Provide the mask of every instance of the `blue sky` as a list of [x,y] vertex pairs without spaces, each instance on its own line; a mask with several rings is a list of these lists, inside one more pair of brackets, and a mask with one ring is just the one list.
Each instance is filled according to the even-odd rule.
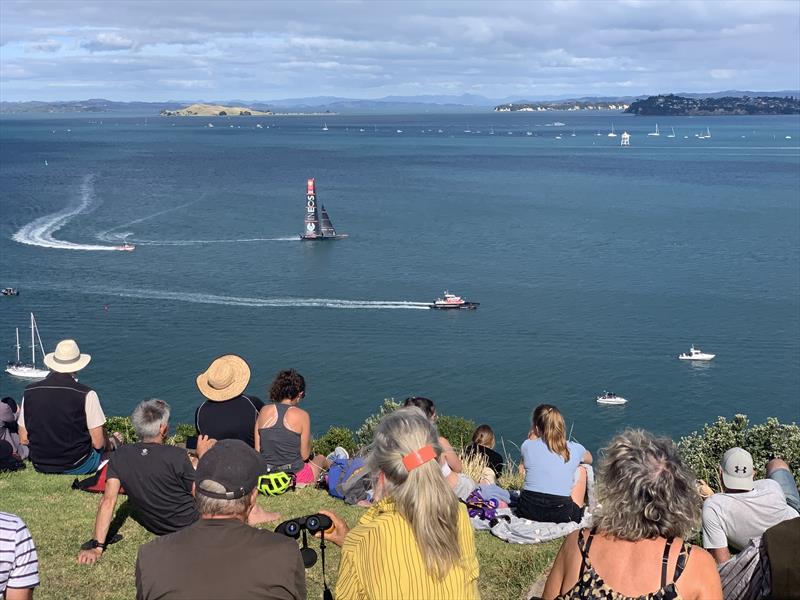
[[800,88],[800,4],[797,0],[705,1],[617,0],[453,2],[335,1],[196,1],[117,0],[97,1],[3,0],[0,4],[0,100],[98,99],[155,101],[197,99],[261,100],[324,95],[365,98],[399,95],[474,93],[494,98],[516,97],[533,99],[556,96],[627,95],[685,91],[698,92],[732,89],[771,90]]

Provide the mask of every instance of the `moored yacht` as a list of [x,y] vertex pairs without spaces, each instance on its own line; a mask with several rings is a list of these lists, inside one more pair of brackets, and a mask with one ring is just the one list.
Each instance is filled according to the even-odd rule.
[[443,294],[443,298],[438,298],[429,306],[433,309],[451,310],[456,309],[476,309],[480,304],[476,302],[468,302],[461,297],[445,290]]
[[16,361],[8,361],[5,371],[12,376],[25,379],[42,379],[49,374],[49,370],[45,368],[38,368],[36,362],[36,342],[38,341],[42,356],[44,356],[45,352],[34,316],[32,312],[30,315],[31,339],[31,346],[32,358],[31,363],[25,363],[21,361],[20,352],[21,347],[18,327],[16,330]]
[[716,355],[702,352],[699,348],[695,348],[692,344],[689,353],[683,353],[678,356],[678,359],[682,360],[701,361],[708,361],[712,360]]

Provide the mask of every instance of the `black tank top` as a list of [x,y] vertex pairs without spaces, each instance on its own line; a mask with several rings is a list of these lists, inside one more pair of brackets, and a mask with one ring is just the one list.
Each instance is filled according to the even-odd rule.
[[584,528],[579,533],[577,543],[582,556],[582,562],[578,580],[574,587],[557,598],[565,600],[676,600],[680,598],[675,585],[684,570],[692,545],[684,541],[677,562],[673,579],[670,583],[667,583],[667,567],[673,538],[667,539],[662,559],[661,586],[657,591],[633,599],[614,592],[595,571],[589,560],[589,552],[596,529],[592,529],[584,542]]
[[260,451],[266,460],[270,472],[281,471],[292,473],[299,472],[303,467],[305,462],[302,457],[300,449],[301,437],[299,433],[289,430],[284,423],[284,418],[290,406],[285,404],[275,403],[277,416],[275,424],[258,430],[260,442]]

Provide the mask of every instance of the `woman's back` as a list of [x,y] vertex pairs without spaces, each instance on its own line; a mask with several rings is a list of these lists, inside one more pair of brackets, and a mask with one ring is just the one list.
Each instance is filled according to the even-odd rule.
[[623,540],[592,531],[582,530],[570,535],[565,541],[553,567],[554,576],[545,589],[544,597],[577,599],[592,598],[654,598],[713,599],[722,598],[714,560],[707,552],[680,539],[669,540],[662,538],[642,539],[635,542]]
[[524,440],[521,449],[525,471],[525,490],[562,496],[569,496],[572,488],[575,471],[586,451],[582,445],[575,442],[568,442],[567,446],[571,456],[567,462],[562,456],[551,451],[547,446],[542,438]]

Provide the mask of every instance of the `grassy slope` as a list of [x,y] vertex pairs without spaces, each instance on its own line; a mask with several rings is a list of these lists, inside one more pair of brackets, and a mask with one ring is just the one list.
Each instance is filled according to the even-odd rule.
[[[123,541],[111,547],[96,566],[88,567],[76,564],[75,559],[79,545],[92,537],[95,512],[101,496],[70,490],[71,476],[48,476],[36,473],[29,466],[24,472],[0,475],[0,511],[15,513],[23,518],[32,532],[39,554],[42,583],[36,595],[37,599],[83,598],[103,600],[130,599],[135,597],[134,572],[137,547],[154,537],[128,518],[120,530],[124,537]],[[559,541],[538,545],[513,545],[505,543],[485,531],[475,534],[481,571],[479,584],[482,598],[517,599],[552,561],[560,545]],[[286,517],[304,515],[326,508],[336,511],[352,526],[356,524],[364,509],[349,506],[321,491],[307,488],[275,498],[260,497],[259,503],[267,509],[279,512]],[[307,571],[308,598],[318,599],[322,593],[322,579],[320,563]],[[339,549],[330,544],[326,553],[329,585],[334,586],[339,562]],[[313,547],[318,548],[317,542],[310,542]]]

